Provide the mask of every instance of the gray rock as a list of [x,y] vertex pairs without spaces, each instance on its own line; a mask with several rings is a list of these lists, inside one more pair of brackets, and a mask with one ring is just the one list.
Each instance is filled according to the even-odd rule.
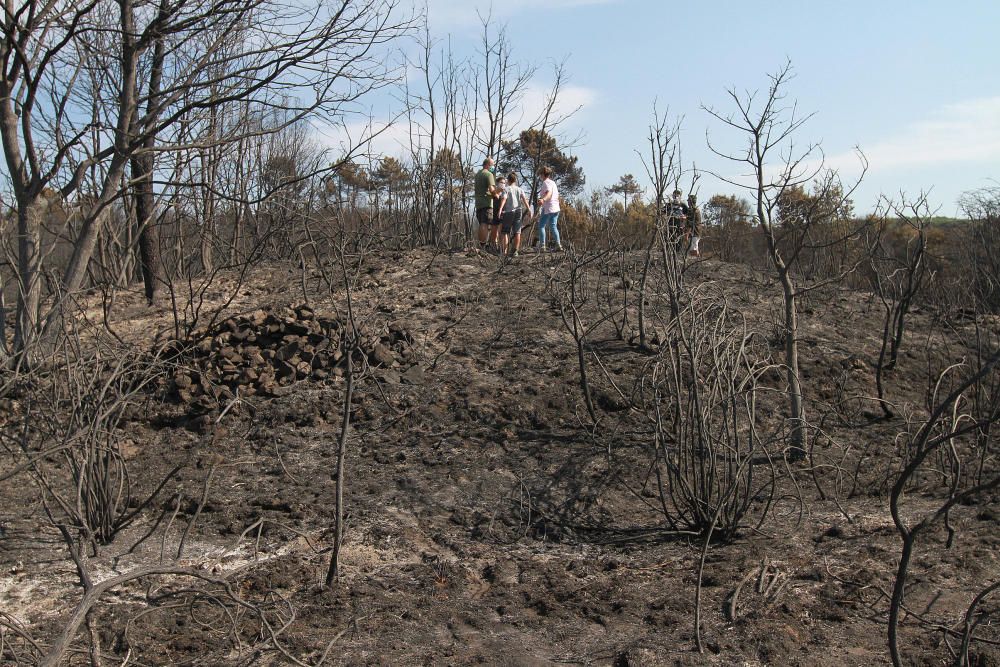
[[379,343],[374,346],[373,355],[374,360],[378,365],[389,366],[392,364],[395,359],[390,349],[381,343]]
[[415,385],[422,385],[425,381],[425,377],[424,370],[418,365],[414,365],[402,374],[401,379],[404,383]]
[[399,373],[393,370],[389,369],[384,369],[379,372],[379,377],[385,382],[389,384],[399,384],[401,380],[401,377]]

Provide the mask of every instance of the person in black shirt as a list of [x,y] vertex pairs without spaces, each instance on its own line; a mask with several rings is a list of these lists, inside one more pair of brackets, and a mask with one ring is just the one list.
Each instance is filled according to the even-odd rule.
[[688,218],[690,211],[688,206],[682,199],[682,193],[679,189],[673,191],[671,201],[666,204],[664,212],[667,224],[668,239],[674,247],[675,251],[684,250]]

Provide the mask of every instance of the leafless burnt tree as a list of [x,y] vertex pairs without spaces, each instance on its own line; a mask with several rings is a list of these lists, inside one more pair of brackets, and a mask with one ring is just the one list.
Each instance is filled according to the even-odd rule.
[[[661,116],[654,106],[653,121],[650,126],[648,139],[649,147],[648,162],[647,157],[640,155],[654,192],[654,230],[650,233],[645,251],[643,268],[640,277],[637,298],[637,321],[640,349],[648,349],[646,316],[647,290],[654,248],[667,232],[665,228],[667,221],[664,216],[668,186],[679,178],[678,148],[676,141],[680,128],[680,120],[673,125],[668,125],[668,109]],[[664,262],[668,258],[664,254]]]
[[[254,0],[238,3],[189,0],[157,6],[134,0],[119,2],[95,0],[81,4],[27,1],[7,7],[0,42],[0,135],[16,203],[18,223],[18,299],[13,353],[19,356],[36,339],[43,323],[41,281],[44,254],[39,233],[45,217],[46,193],[54,191],[67,202],[87,184],[94,189],[78,199],[80,223],[72,239],[72,253],[59,281],[60,295],[73,295],[84,284],[92,256],[106,227],[108,207],[123,194],[122,182],[132,157],[138,158],[138,183],[148,183],[148,152],[164,153],[191,146],[184,126],[202,119],[224,104],[247,101],[263,110],[277,106],[289,111],[289,122],[317,113],[340,119],[362,94],[386,82],[384,63],[374,55],[378,45],[398,35],[406,21],[396,19],[394,0],[343,1],[317,8],[307,4]],[[201,145],[233,141],[255,129],[238,128],[228,136],[204,140]],[[140,77],[157,70],[163,73],[156,86],[140,86]]]
[[[883,205],[885,211],[875,232],[870,251],[870,279],[873,289],[883,306],[884,316],[882,339],[876,366],[876,385],[882,411],[888,417],[894,416],[885,396],[883,379],[884,371],[895,367],[906,328],[906,318],[914,301],[933,276],[927,264],[927,234],[928,220],[931,216],[925,194],[921,193],[915,200],[909,202],[904,195],[899,203],[884,200]],[[889,230],[888,225],[895,222],[905,237],[901,250],[885,238]]]
[[479,55],[481,59],[474,71],[477,108],[481,108],[485,114],[482,125],[476,125],[478,146],[484,155],[496,158],[502,143],[516,125],[520,122],[519,105],[535,72],[535,67],[516,62],[505,24],[494,22],[490,13],[485,16],[480,15],[481,37]]
[[598,297],[598,287],[594,283],[596,269],[607,257],[610,251],[603,249],[591,250],[572,248],[565,255],[565,261],[555,268],[550,281],[550,288],[564,327],[574,340],[577,356],[580,388],[591,424],[596,427],[600,419],[594,400],[590,382],[587,359],[590,349],[589,336],[613,315],[607,314],[587,323],[582,311]]
[[[706,108],[709,114],[743,139],[745,148],[729,152],[718,150],[710,140],[709,147],[717,155],[735,164],[747,166],[752,184],[748,185],[720,175],[723,180],[752,192],[758,225],[765,237],[769,264],[781,286],[784,310],[784,347],[791,437],[789,455],[792,459],[803,459],[806,452],[806,419],[799,363],[798,300],[806,289],[814,289],[820,285],[805,287],[799,283],[795,268],[804,251],[817,244],[813,234],[851,195],[860,182],[860,177],[852,187],[844,187],[835,172],[824,172],[818,145],[810,144],[801,150],[795,143],[796,136],[812,115],[800,115],[796,105],[785,106],[786,88],[793,75],[791,63],[787,63],[770,77],[768,90],[740,93],[734,88],[726,92],[737,109],[730,114]],[[792,223],[777,219],[779,204],[787,193],[815,180],[820,192]],[[851,265],[823,283],[838,282],[857,265]],[[840,240],[823,239],[819,244],[832,244]],[[862,176],[867,166],[861,154]],[[849,230],[844,236],[856,235],[857,230]]]

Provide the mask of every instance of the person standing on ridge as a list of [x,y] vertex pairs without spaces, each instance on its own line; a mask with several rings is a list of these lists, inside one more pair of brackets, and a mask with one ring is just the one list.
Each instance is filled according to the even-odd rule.
[[678,189],[673,191],[671,201],[666,204],[664,211],[666,217],[668,238],[676,253],[684,247],[685,234],[689,211],[687,204],[682,201],[682,191]]
[[687,223],[690,237],[689,250],[690,255],[696,257],[700,256],[699,246],[701,233],[702,213],[697,205],[697,199],[695,194],[690,194],[687,199],[688,213]]
[[474,202],[476,219],[478,224],[478,238],[480,250],[485,250],[488,241],[492,230],[493,216],[493,197],[497,193],[496,180],[492,170],[494,161],[488,157],[483,161],[483,167],[476,175],[474,179]]
[[502,224],[500,240],[501,252],[506,255],[509,245],[511,257],[518,257],[521,239],[522,219],[524,212],[530,208],[528,198],[517,184],[517,175],[512,171],[507,177],[507,186],[502,193],[499,206]]
[[538,226],[539,244],[540,252],[546,252],[546,230],[550,229],[555,245],[555,251],[559,252],[563,250],[557,224],[560,212],[560,208],[558,188],[552,178],[553,170],[547,166],[542,168],[540,173],[543,180],[540,186],[538,200],[537,199],[539,218]]
[[490,237],[488,245],[494,249],[498,248],[501,225],[501,221],[502,212],[500,208],[500,200],[507,184],[506,179],[502,176],[496,177],[496,167],[494,166],[491,170],[495,177],[497,182],[493,197],[493,217],[491,223],[492,224]]

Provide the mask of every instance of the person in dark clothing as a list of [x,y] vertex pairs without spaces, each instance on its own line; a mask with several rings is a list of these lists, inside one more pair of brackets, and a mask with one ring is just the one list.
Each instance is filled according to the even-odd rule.
[[679,189],[672,192],[672,200],[666,204],[664,212],[667,224],[668,239],[674,247],[675,251],[679,251],[685,247],[684,243],[687,229],[689,212],[689,207],[682,199],[682,193]]

